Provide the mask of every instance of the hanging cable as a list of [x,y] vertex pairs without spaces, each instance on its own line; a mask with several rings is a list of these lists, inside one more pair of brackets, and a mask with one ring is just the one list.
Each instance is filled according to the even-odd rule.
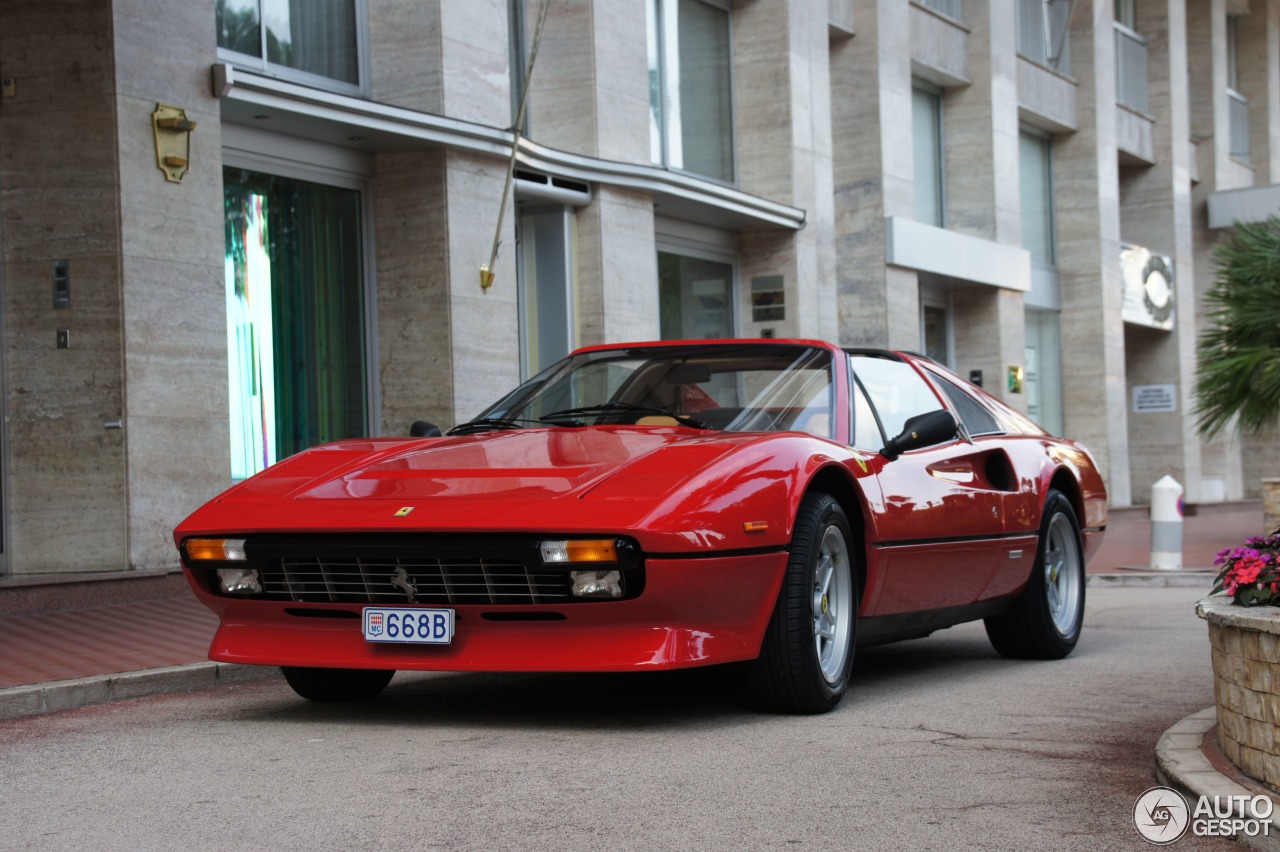
[[485,292],[492,286],[494,278],[494,270],[501,240],[501,234],[512,185],[524,120],[531,79],[537,56],[546,16],[550,0],[541,0],[536,27],[524,78],[515,125],[512,130],[513,135],[511,152],[489,262],[480,266],[480,285]]

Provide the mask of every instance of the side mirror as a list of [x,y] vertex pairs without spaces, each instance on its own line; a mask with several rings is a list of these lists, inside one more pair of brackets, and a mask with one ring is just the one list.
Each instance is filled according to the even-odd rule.
[[411,425],[409,433],[411,437],[421,438],[426,437],[441,437],[442,433],[439,427],[427,421],[418,420]]
[[891,462],[904,452],[942,443],[957,436],[959,427],[954,415],[945,409],[941,409],[912,417],[905,422],[903,432],[888,441],[880,453]]

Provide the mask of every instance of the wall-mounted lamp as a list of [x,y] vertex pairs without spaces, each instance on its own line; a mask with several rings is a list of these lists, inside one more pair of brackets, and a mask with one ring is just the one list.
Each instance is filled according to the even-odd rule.
[[1008,368],[1008,392],[1018,394],[1023,393],[1024,377],[1025,377],[1024,368],[1019,365],[1010,365]]
[[157,103],[156,109],[152,114],[152,121],[158,167],[164,172],[166,179],[171,182],[180,182],[189,169],[190,159],[190,133],[196,128],[196,122],[188,119],[184,109]]

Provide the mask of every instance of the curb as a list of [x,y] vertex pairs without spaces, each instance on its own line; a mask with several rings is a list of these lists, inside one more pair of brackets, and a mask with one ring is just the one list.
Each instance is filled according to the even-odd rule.
[[1189,569],[1179,572],[1131,571],[1120,573],[1101,573],[1087,575],[1086,586],[1093,587],[1196,587],[1208,590],[1213,587],[1216,574]]
[[74,709],[104,703],[165,693],[184,692],[224,685],[256,681],[276,674],[278,670],[270,667],[211,662],[200,662],[190,664],[19,686],[0,690],[0,721],[10,720]]
[[[1204,737],[1217,723],[1215,707],[1211,706],[1187,717],[1171,726],[1159,739],[1155,750],[1156,776],[1160,783],[1177,790],[1193,804],[1202,796],[1225,798],[1235,796],[1251,798],[1259,794],[1261,788],[1247,787],[1219,771],[1211,762],[1203,750]],[[1270,820],[1270,834],[1266,836],[1237,835],[1234,839],[1264,852],[1280,852],[1280,807],[1276,807]]]

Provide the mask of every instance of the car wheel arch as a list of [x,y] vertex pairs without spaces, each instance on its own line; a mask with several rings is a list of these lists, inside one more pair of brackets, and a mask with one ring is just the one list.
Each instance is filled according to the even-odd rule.
[[798,490],[795,496],[791,514],[793,527],[796,513],[807,494],[815,492],[827,493],[838,502],[846,515],[851,532],[856,539],[856,545],[853,549],[856,558],[854,568],[859,601],[861,602],[867,579],[866,562],[866,501],[860,489],[847,473],[836,466],[827,466],[816,472],[802,490]]
[[[1057,490],[1069,501],[1082,525],[1085,515],[1082,492],[1079,484],[1070,471],[1064,468],[1058,468],[1049,479],[1043,490],[1043,494],[1048,494],[1049,490]],[[1043,502],[1041,507],[1043,511]]]

